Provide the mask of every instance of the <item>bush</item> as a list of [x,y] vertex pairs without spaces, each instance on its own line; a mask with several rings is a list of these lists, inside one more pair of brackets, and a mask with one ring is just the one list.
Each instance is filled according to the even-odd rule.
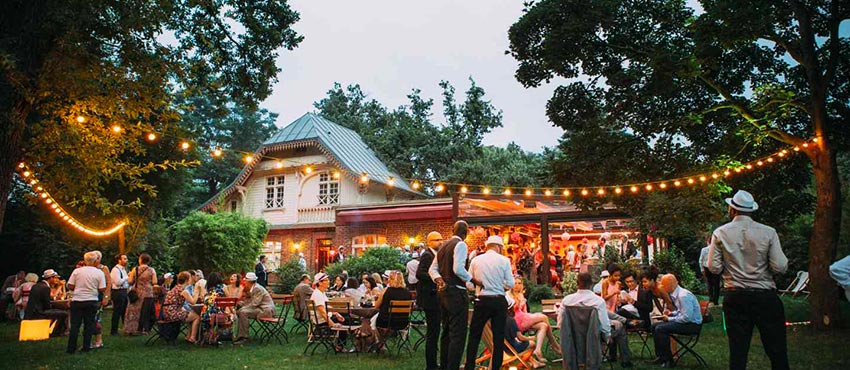
[[706,292],[702,283],[697,277],[696,273],[692,270],[684,257],[683,253],[674,246],[672,246],[668,249],[655,254],[652,262],[658,269],[659,273],[672,273],[678,278],[680,285],[696,294]]
[[577,287],[577,281],[578,273],[571,271],[565,271],[563,279],[561,284],[562,290],[564,295],[568,295],[576,292],[578,288]]
[[529,279],[524,279],[524,283],[526,290],[526,298],[529,303],[534,302],[539,303],[543,299],[551,299],[555,297],[552,287],[546,284],[533,284]]
[[308,273],[306,269],[304,269],[298,261],[298,259],[290,259],[290,260],[281,264],[276,271],[279,277],[279,282],[275,285],[273,287],[274,292],[287,294],[292,292],[300,280],[302,275]]
[[194,212],[174,225],[174,239],[178,248],[181,268],[199,268],[205,271],[230,271],[251,270],[262,249],[263,241],[268,231],[268,225],[264,220],[247,217],[238,213],[226,212],[211,214],[200,212]]
[[341,275],[343,271],[347,271],[348,276],[358,277],[364,273],[382,273],[386,270],[395,270],[404,271],[405,266],[401,263],[402,259],[402,254],[400,250],[394,248],[382,247],[376,247],[372,248],[368,248],[362,256],[347,259],[340,263],[331,264],[325,267],[324,272],[332,277]]

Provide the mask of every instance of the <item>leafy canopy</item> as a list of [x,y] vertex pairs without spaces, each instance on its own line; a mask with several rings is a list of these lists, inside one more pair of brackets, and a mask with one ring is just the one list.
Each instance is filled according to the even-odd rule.
[[268,230],[268,224],[263,220],[243,216],[239,213],[227,212],[212,214],[201,212],[194,212],[173,226],[174,242],[178,249],[179,265],[185,268],[199,268],[206,271],[236,272],[252,268],[260,253]]

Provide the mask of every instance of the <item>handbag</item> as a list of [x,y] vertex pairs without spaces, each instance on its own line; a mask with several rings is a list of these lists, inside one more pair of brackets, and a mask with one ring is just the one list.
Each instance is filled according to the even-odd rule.
[[131,304],[136,303],[139,299],[139,295],[136,289],[136,287],[139,277],[141,274],[137,268],[137,273],[135,277],[136,281],[131,289],[127,292],[128,299]]

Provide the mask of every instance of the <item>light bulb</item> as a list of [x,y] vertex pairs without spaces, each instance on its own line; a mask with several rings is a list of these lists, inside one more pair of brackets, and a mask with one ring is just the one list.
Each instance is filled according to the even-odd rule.
[[622,193],[622,189],[620,187],[616,187],[618,188],[615,188],[615,192],[616,194],[620,194]]
[[254,159],[252,155],[245,155],[244,160],[246,164],[248,164],[252,163]]
[[667,184],[665,183],[661,183],[660,185],[659,183],[659,188],[664,189],[668,188],[667,187]]
[[760,160],[755,163],[759,166],[761,166],[765,163],[764,162]]
[[486,187],[485,188],[484,187],[482,191],[484,195],[489,194],[490,194],[490,189]]
[[304,171],[305,171],[306,174],[311,174],[313,172],[313,168],[311,166],[307,166]]
[[390,187],[394,187],[394,185],[395,181],[393,177],[390,177],[387,182],[387,185]]
[[465,194],[466,193],[468,192],[468,188],[466,186],[462,186],[460,189],[460,192]]
[[[334,171],[333,176],[334,179],[339,179],[341,175],[339,171]],[[281,169],[282,167],[282,162],[281,164]]]
[[565,189],[563,192],[563,195],[566,196],[570,196],[571,192],[569,190]]
[[84,116],[80,115],[79,114],[76,118],[76,121],[79,123],[85,123],[86,119]]
[[524,191],[526,192],[524,192],[526,196],[531,196],[532,194],[532,190],[528,189],[526,190]]
[[505,189],[503,192],[504,195],[509,196],[512,194],[511,190],[509,189]]
[[775,160],[771,157],[770,157],[765,161],[769,162],[773,162]]
[[414,190],[419,190],[421,186],[419,182],[418,181],[414,181],[411,185]]
[[185,141],[184,140],[181,144],[181,149],[184,150],[184,151],[189,149],[190,147],[190,146],[189,142]]
[[548,189],[544,191],[544,195],[546,196],[550,196],[552,195],[552,191]]
[[147,135],[147,139],[150,141],[155,141],[157,137],[156,134],[152,133],[150,133]]
[[582,189],[581,191],[581,195],[583,196],[587,196],[589,192],[588,191],[587,189]]
[[678,187],[679,186],[681,185],[681,181],[677,180],[675,181],[674,182],[674,186]]
[[692,178],[688,178],[690,179],[687,179],[688,184],[694,184],[695,180]]
[[703,175],[699,177],[699,179],[701,182],[705,182],[707,179],[707,177]]
[[23,177],[26,178],[30,176],[31,174],[31,172],[29,171],[24,171],[23,173]]
[[597,194],[601,196],[604,195],[605,195],[605,189],[601,188],[597,190]]
[[637,193],[639,189],[638,188],[637,186],[631,186],[630,190],[631,190],[632,193]]
[[122,130],[122,128],[118,125],[113,125],[111,128],[114,133],[120,133]]
[[436,184],[435,191],[438,192],[443,192],[445,190],[445,186],[442,184],[438,184],[437,186]]
[[212,156],[215,157],[221,157],[223,153],[221,149],[219,148],[215,148],[212,152]]
[[647,184],[645,187],[646,190],[649,191],[653,190],[653,185],[651,184]]
[[366,183],[370,180],[369,179],[368,175],[364,173],[365,174],[362,174],[360,178],[360,182],[365,184]]

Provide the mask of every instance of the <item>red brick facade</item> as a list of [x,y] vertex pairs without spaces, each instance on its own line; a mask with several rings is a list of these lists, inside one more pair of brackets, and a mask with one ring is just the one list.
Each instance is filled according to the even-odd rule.
[[[334,239],[334,228],[317,228],[315,229],[296,229],[270,230],[265,241],[273,241],[282,243],[280,262],[283,263],[297,256],[297,252],[303,252],[308,266],[308,270],[315,270],[317,255],[318,241],[322,239]],[[299,248],[295,249],[297,243]]]
[[409,238],[415,238],[417,243],[424,242],[427,234],[432,231],[440,232],[445,238],[451,235],[452,219],[436,219],[434,220],[419,220],[397,221],[371,222],[363,224],[355,224],[336,226],[335,245],[349,245],[353,237],[365,234],[378,234],[386,236],[388,244],[392,246],[402,246],[408,244]]

